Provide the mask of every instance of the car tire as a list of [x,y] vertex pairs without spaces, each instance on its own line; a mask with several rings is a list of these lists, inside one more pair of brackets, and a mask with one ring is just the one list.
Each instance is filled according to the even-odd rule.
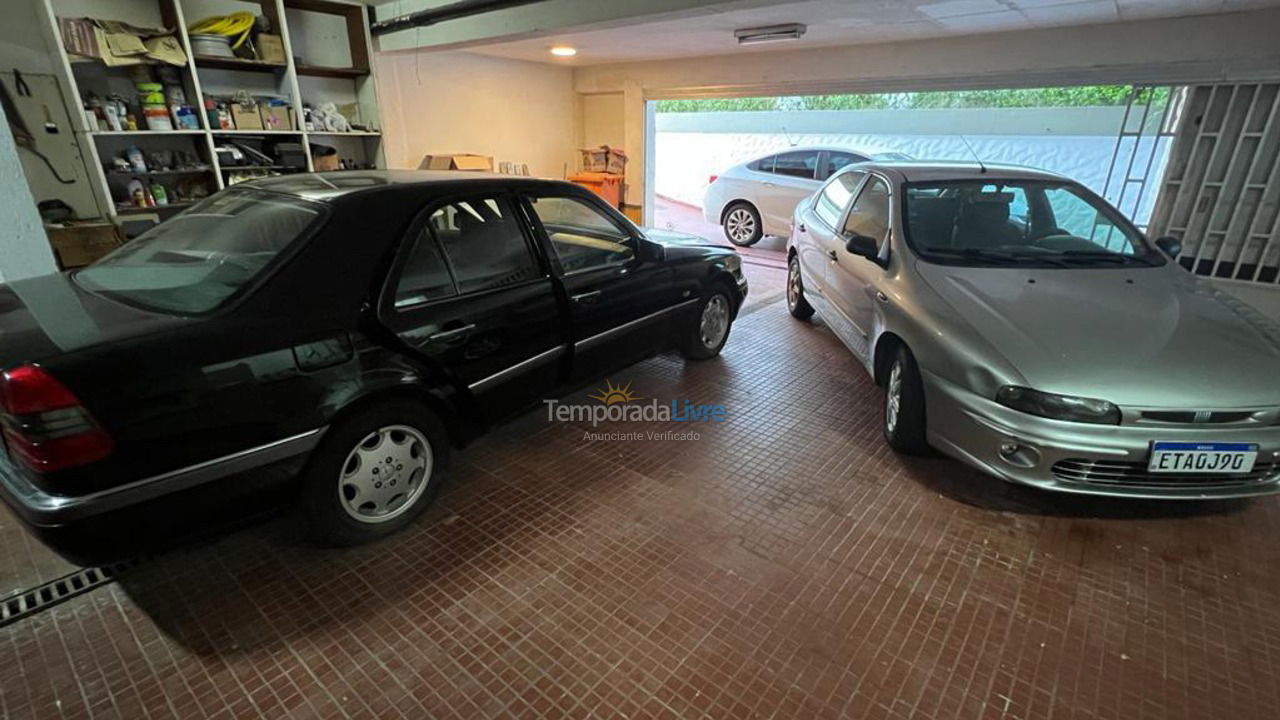
[[360,409],[331,426],[305,466],[302,478],[302,503],[315,539],[326,545],[350,546],[378,539],[399,531],[431,504],[438,493],[449,454],[447,435],[439,419],[419,402],[397,398]]
[[927,455],[925,400],[923,386],[918,366],[910,350],[904,345],[898,345],[886,375],[882,420],[882,426],[887,443],[896,451],[908,455]]
[[694,360],[704,360],[717,356],[727,341],[733,320],[733,302],[726,290],[721,287],[715,287],[703,297],[696,313],[684,331],[680,344],[680,350],[686,358]]
[[807,301],[804,294],[798,256],[792,255],[788,263],[788,272],[786,292],[787,307],[790,314],[800,320],[807,320],[814,315],[814,309]]
[[763,235],[762,222],[759,213],[749,202],[739,201],[730,204],[724,213],[722,226],[726,239],[735,246],[748,247],[758,242]]

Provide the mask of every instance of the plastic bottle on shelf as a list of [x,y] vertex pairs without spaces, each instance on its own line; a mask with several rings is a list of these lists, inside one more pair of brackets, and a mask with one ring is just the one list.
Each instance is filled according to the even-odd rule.
[[124,126],[119,115],[119,107],[114,101],[108,101],[103,108],[103,112],[105,117],[108,130],[118,132],[122,130]]
[[135,178],[128,183],[128,194],[134,206],[139,207],[146,207],[146,198],[141,181]]
[[156,206],[165,206],[169,204],[167,189],[160,183],[152,183],[152,195]]
[[134,172],[139,173],[146,173],[148,170],[143,153],[139,147],[133,145],[128,148],[126,152],[126,156]]

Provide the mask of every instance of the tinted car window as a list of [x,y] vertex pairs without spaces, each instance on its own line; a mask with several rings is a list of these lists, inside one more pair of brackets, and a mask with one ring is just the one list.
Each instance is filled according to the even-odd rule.
[[875,239],[878,247],[882,247],[888,232],[890,207],[888,185],[883,179],[873,176],[862,190],[850,211],[845,226],[845,232]]
[[774,164],[777,156],[769,156],[767,157],[758,159],[752,162],[747,165],[748,169],[756,171],[772,173],[774,170]]
[[565,197],[530,198],[531,207],[546,231],[563,270],[567,273],[625,263],[634,257],[631,237],[603,212],[594,206],[577,198]]
[[840,175],[825,186],[815,200],[814,209],[815,214],[829,227],[834,229],[858,186],[865,174],[861,172],[853,171]]
[[425,227],[418,233],[397,283],[394,302],[396,307],[403,307],[451,296],[456,292],[452,277],[430,227]]
[[429,224],[452,267],[459,292],[466,293],[505,287],[534,279],[540,275],[534,257],[506,199],[484,198],[451,202],[433,212]]
[[845,166],[853,163],[865,161],[868,158],[850,153],[834,152],[829,152],[824,166],[823,171],[819,177],[823,179],[828,178],[837,171]]
[[815,151],[796,151],[777,155],[773,172],[777,174],[808,179],[814,179],[819,152]]
[[245,189],[215,194],[74,274],[74,281],[86,289],[156,310],[183,313],[201,313],[213,310],[262,273],[265,267],[323,217],[323,206],[290,196]]

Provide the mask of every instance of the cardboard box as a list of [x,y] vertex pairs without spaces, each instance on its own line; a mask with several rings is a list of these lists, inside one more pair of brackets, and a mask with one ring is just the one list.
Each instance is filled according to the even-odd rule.
[[295,116],[291,107],[282,105],[269,105],[259,104],[260,118],[263,129],[274,130],[296,130]]
[[463,153],[451,153],[449,154],[426,154],[417,169],[424,170],[455,170],[493,172],[493,160],[491,156]]
[[339,169],[340,159],[336,153],[331,155],[312,155],[313,168],[316,172],[335,171]]
[[110,222],[94,221],[85,221],[45,227],[60,268],[64,270],[82,267],[90,264],[120,246],[123,241],[118,228]]
[[259,104],[230,103],[230,110],[235,129],[240,130],[265,130]]
[[59,27],[67,53],[99,59],[107,66],[127,66],[157,61],[179,66],[187,65],[187,57],[180,43],[172,32],[166,29],[140,27],[121,22],[88,18],[58,18]]
[[615,174],[624,174],[627,161],[627,156],[625,151],[605,145],[594,148],[581,149],[584,172],[597,172]]
[[256,47],[259,61],[286,65],[286,57],[281,36],[265,33],[261,33],[256,36]]

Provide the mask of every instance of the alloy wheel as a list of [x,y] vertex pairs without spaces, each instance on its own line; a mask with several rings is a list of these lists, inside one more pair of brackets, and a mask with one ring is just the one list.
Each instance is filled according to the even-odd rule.
[[726,217],[725,226],[728,236],[737,243],[745,243],[751,240],[756,230],[756,221],[750,212],[744,208],[740,207],[731,211]]
[[729,309],[727,300],[723,295],[715,294],[708,300],[703,310],[700,325],[700,338],[704,346],[709,349],[715,349],[721,344],[727,332],[729,323]]
[[344,509],[352,518],[364,523],[379,523],[389,521],[411,508],[427,486],[433,467],[433,456],[430,443],[421,431],[405,425],[391,425],[377,430],[364,437],[348,455],[339,474],[338,485],[339,498]]
[[789,310],[795,311],[801,293],[800,276],[797,260],[793,258],[789,264],[786,292],[786,298]]
[[890,371],[885,403],[885,419],[886,429],[891,433],[896,429],[901,405],[902,379],[902,372],[901,363],[895,361]]

